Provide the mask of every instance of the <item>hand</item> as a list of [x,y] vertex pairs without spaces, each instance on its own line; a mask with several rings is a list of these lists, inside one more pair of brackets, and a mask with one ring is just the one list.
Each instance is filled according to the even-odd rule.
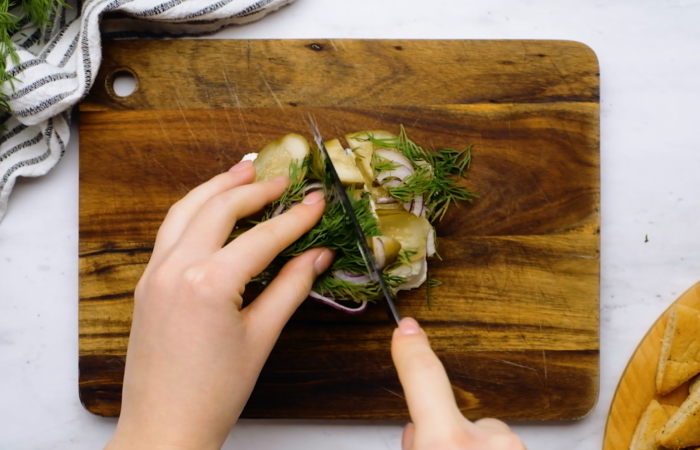
[[404,391],[413,423],[409,423],[404,430],[402,442],[402,450],[525,450],[523,443],[504,423],[494,419],[484,419],[473,423],[464,418],[457,406],[449,380],[442,364],[430,347],[426,334],[413,318],[404,318],[394,332],[392,342],[392,354]]
[[251,184],[256,175],[251,162],[243,162],[193,190],[171,208],[158,233],[152,257],[136,288],[134,313],[126,361],[121,414],[117,429],[107,449],[219,449],[248,399],[261,369],[286,322],[306,297],[316,276],[327,269],[333,258],[332,251],[323,248],[311,250],[290,261],[259,297],[242,310],[242,296],[247,283],[270,263],[276,255],[314,226],[324,211],[323,193],[316,192],[284,214],[260,224],[225,246],[226,241],[237,220],[249,216],[281,196],[290,181],[286,178]]

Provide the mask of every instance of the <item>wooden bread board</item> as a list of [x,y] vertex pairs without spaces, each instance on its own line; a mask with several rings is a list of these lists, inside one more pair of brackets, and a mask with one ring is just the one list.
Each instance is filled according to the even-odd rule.
[[641,342],[627,365],[614,396],[607,422],[603,450],[628,450],[639,420],[651,401],[655,399],[664,405],[680,406],[689,394],[688,382],[664,397],[656,393],[655,382],[662,344],[669,316],[672,308],[678,304],[693,308],[700,309],[700,281],[686,292],[666,311],[658,319]]
[[[303,114],[313,112],[326,139],[365,129],[397,130],[404,123],[412,139],[427,147],[463,148],[474,143],[472,171],[466,184],[481,196],[474,204],[456,208],[437,226],[442,260],[430,261],[431,276],[445,283],[433,291],[433,308],[427,308],[425,288],[399,294],[399,312],[419,319],[449,373],[461,410],[470,418],[493,416],[506,419],[575,419],[586,415],[597,402],[599,379],[599,79],[597,59],[588,47],[574,42],[542,41],[472,41],[296,40],[210,41],[108,41],[94,87],[80,107],[80,397],[87,410],[106,416],[118,415],[134,288],[149,259],[155,234],[170,205],[196,186],[228,168],[244,155],[289,132],[308,134]],[[381,306],[357,316],[345,315],[308,299],[292,318],[267,362],[243,417],[395,419],[408,418],[402,391],[390,358],[391,327]],[[111,80],[121,70],[136,74],[138,89],[129,97],[116,97]]]

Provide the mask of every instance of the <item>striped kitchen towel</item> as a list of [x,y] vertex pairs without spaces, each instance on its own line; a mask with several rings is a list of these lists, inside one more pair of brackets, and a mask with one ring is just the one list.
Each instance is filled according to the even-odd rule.
[[0,133],[0,221],[6,212],[10,193],[18,176],[36,177],[46,174],[61,158],[68,142],[71,107],[84,97],[92,85],[101,62],[101,39],[174,37],[210,35],[227,26],[252,22],[294,0],[67,0],[68,7],[59,6],[48,27],[39,30],[27,22],[13,38],[20,60],[18,65],[7,59],[8,72],[16,79],[11,83],[7,82],[1,87],[13,112],[0,119],[6,129]]

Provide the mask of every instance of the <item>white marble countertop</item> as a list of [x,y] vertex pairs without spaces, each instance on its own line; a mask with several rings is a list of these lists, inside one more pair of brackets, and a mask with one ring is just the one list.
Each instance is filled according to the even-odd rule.
[[[609,404],[620,376],[638,341],[663,310],[700,277],[700,113],[700,0],[637,1],[633,0],[565,2],[557,0],[493,0],[488,2],[393,0],[300,0],[258,23],[227,30],[214,38],[362,38],[559,39],[580,41],[592,47],[599,57],[601,68],[602,250],[601,310],[601,391],[598,406],[588,418],[577,422],[512,424],[532,448],[600,449]],[[20,179],[11,198],[9,212],[0,225],[0,449],[100,449],[114,430],[115,420],[96,417],[83,410],[77,396],[78,138],[76,126],[66,156],[50,174],[40,179]],[[398,449],[402,424],[392,422],[242,421],[231,434],[225,448],[248,449]]]

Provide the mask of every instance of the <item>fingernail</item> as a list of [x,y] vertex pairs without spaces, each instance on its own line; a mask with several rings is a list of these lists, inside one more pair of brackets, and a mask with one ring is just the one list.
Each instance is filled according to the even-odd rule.
[[319,203],[324,197],[324,195],[323,191],[318,190],[320,191],[315,191],[307,195],[302,202],[302,204],[310,205]]
[[316,276],[319,276],[329,268],[333,260],[334,256],[334,252],[329,249],[325,249],[316,259],[314,263],[314,269]]
[[279,177],[277,177],[270,180],[270,181],[277,182],[281,182],[288,183],[289,179],[289,177],[283,176]]
[[411,335],[420,334],[421,330],[420,326],[416,320],[410,317],[406,317],[401,320],[399,324],[399,329],[402,334],[407,335]]
[[410,450],[413,446],[415,431],[415,427],[413,423],[408,423],[404,429],[402,436],[402,450]]
[[238,163],[229,169],[230,172],[237,172],[242,171],[252,166],[252,161],[242,161]]

